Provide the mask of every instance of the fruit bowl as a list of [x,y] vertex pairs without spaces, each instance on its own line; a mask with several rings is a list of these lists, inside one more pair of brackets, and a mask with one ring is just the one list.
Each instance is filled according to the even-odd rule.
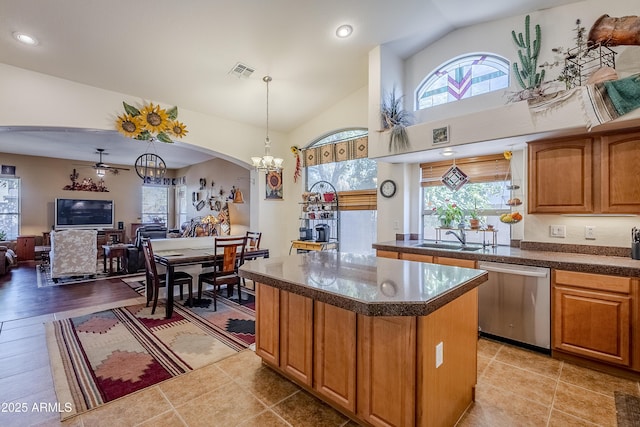
[[502,214],[499,218],[501,222],[509,224],[513,224],[517,223],[521,221],[523,217],[520,213],[516,211],[517,212],[506,213],[508,214]]

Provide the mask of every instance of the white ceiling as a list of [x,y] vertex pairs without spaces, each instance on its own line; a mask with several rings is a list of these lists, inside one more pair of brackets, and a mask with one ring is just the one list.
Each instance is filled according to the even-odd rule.
[[[270,129],[287,133],[334,103],[366,85],[368,77],[368,52],[377,45],[384,44],[393,48],[401,57],[406,58],[456,28],[568,3],[576,0],[490,0],[473,2],[466,0],[258,0],[245,2],[222,0],[118,0],[98,1],[76,0],[0,0],[0,62],[136,97],[261,127],[265,125],[265,85],[261,80],[265,74],[273,77],[270,87]],[[109,163],[131,164],[131,153],[118,148],[126,141],[114,132],[74,132],[49,129],[0,129],[0,151],[95,161],[94,148],[106,148],[111,154]],[[165,157],[169,167],[181,167],[174,159],[190,161],[189,148],[176,144],[162,149],[181,150],[180,155]],[[240,79],[228,73],[238,61],[256,70],[249,79]],[[30,47],[19,44],[11,37],[14,31],[26,32],[39,40],[39,46]],[[346,22],[355,28],[349,39],[335,38],[335,29]],[[203,161],[202,153],[196,152],[191,156]]]

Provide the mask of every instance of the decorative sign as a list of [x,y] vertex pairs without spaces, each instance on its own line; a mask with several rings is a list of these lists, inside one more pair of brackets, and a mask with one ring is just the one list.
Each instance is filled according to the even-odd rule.
[[444,185],[448,187],[452,191],[456,191],[464,185],[469,179],[467,175],[460,169],[454,164],[442,177],[441,179]]
[[266,177],[266,196],[265,194],[267,200],[283,200],[283,192],[282,171],[271,171],[265,175]]

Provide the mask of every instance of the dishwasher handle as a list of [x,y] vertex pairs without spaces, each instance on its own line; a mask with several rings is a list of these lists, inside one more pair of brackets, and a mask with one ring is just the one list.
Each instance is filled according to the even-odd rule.
[[476,268],[494,272],[512,274],[523,276],[536,277],[543,278],[549,275],[549,268],[524,266],[511,264],[507,264],[484,262],[479,262]]

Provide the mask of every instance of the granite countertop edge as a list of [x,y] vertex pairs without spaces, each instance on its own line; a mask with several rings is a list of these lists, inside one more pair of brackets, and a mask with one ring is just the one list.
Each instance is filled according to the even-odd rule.
[[640,260],[634,260],[629,257],[612,256],[539,250],[522,249],[505,246],[476,251],[460,251],[444,249],[419,247],[418,245],[424,241],[420,240],[406,241],[395,241],[381,242],[372,244],[374,249],[406,253],[430,255],[462,259],[523,265],[541,267],[580,272],[620,276],[631,277],[640,277]]
[[276,288],[357,313],[366,316],[426,316],[485,282],[488,278],[488,273],[482,274],[442,293],[427,301],[406,301],[364,302],[342,295],[327,292],[301,284],[242,269],[238,270],[240,276]]

